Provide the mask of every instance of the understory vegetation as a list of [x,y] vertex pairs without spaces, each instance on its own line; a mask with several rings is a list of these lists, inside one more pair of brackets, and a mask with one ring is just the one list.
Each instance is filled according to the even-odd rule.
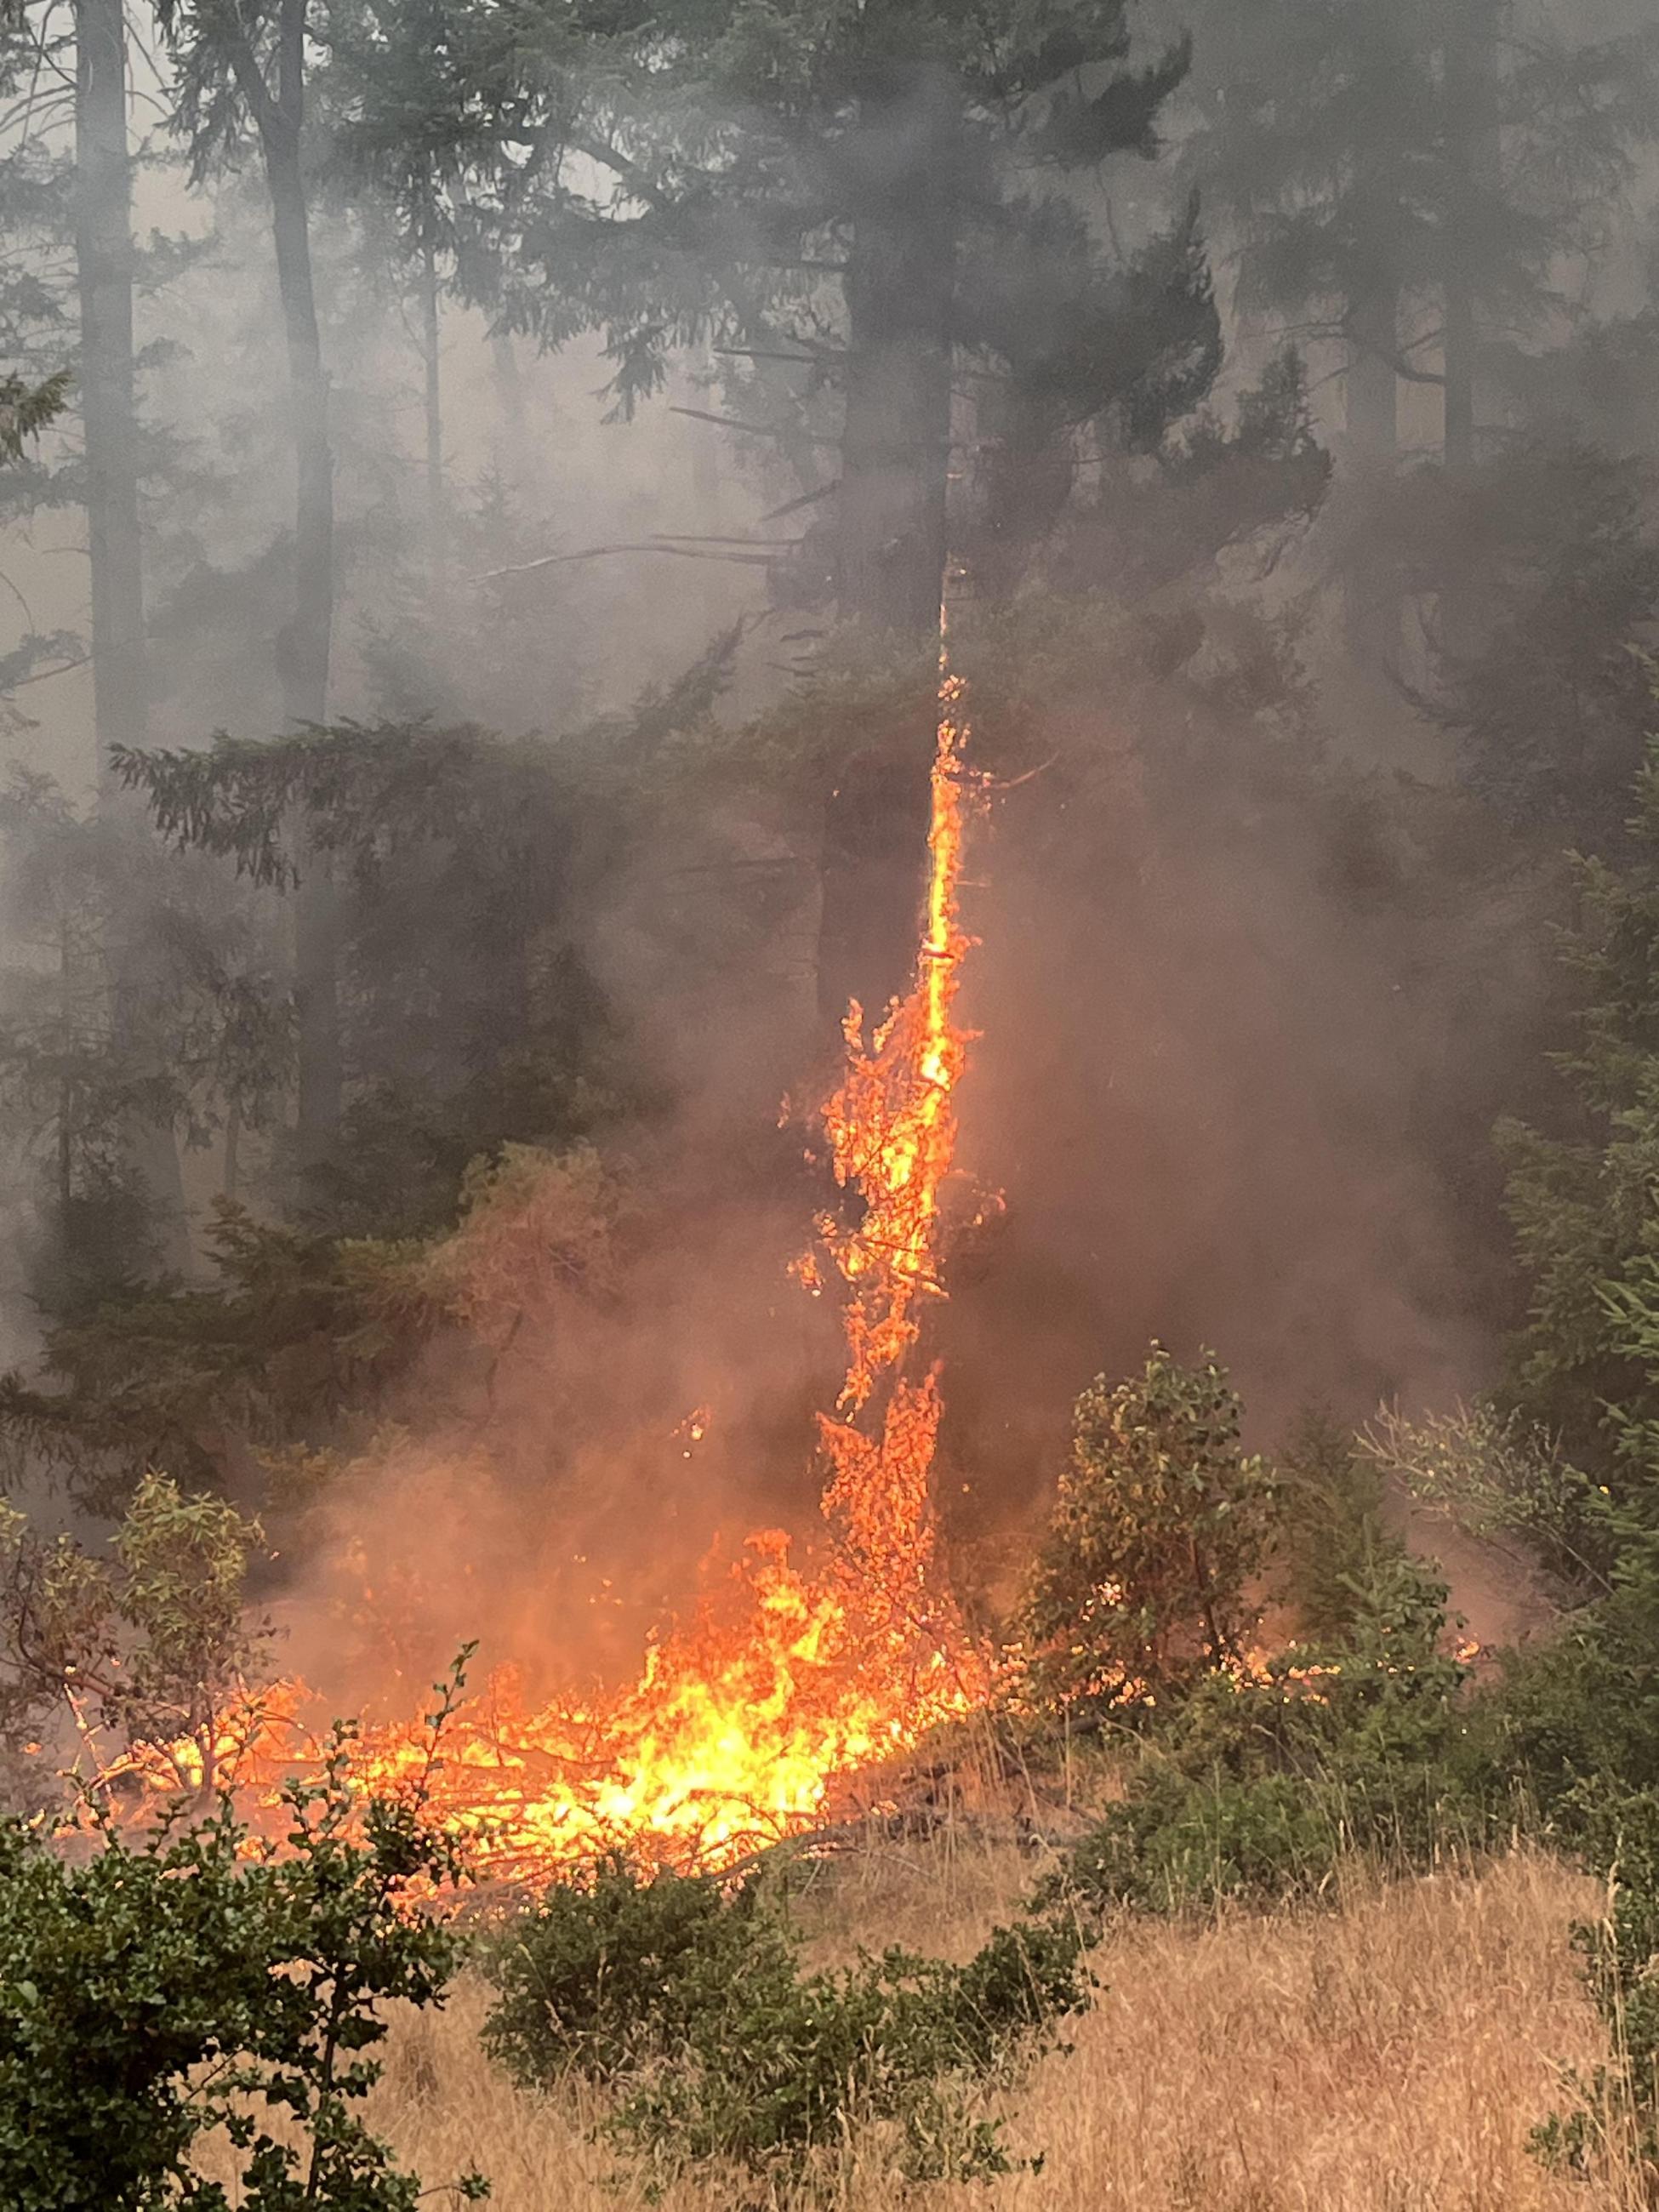
[[[860,2212],[981,2201],[1022,2212],[1659,2212],[1659,30],[1631,0],[0,0],[0,2212],[409,2212],[422,2203]],[[661,1747],[658,1692],[714,1745],[651,1793],[616,1747]],[[727,1599],[767,1632],[714,1668]],[[752,1770],[808,1711],[769,1796]]]

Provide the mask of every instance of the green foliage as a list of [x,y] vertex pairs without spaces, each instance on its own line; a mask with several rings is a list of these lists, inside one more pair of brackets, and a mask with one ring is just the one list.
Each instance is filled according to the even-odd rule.
[[[1033,269],[1048,264],[1040,311],[1024,316],[1016,374],[1051,385],[1083,372],[1113,380],[1113,349],[1090,343],[1099,291],[1110,289],[1097,254],[1080,263],[1065,237],[1055,264],[1053,216],[1067,213],[1059,195],[1035,190],[1045,173],[1158,150],[1157,117],[1188,67],[1184,39],[1143,67],[1127,67],[1130,22],[1122,0],[1040,0],[987,37],[980,22],[948,6],[885,3],[856,9],[795,0],[760,15],[725,0],[683,0],[666,15],[534,14],[506,41],[484,10],[452,13],[437,59],[417,18],[363,9],[350,105],[339,135],[360,167],[401,185],[406,222],[425,216],[435,170],[451,204],[443,243],[461,226],[472,234],[466,282],[555,343],[585,325],[604,328],[621,412],[660,386],[670,349],[703,338],[746,346],[768,330],[821,333],[824,289],[818,246],[886,188],[891,222],[921,222],[921,195],[896,193],[896,179],[945,186],[952,202],[946,249],[963,228],[965,280],[955,313],[958,343],[996,346],[1006,295],[1030,297]],[[513,149],[526,129],[577,142],[607,180],[605,191],[561,161],[526,176]],[[949,112],[930,179],[928,94]]]
[[463,1177],[461,1221],[447,1237],[394,1240],[340,1238],[260,1221],[229,1201],[217,1202],[209,1243],[220,1281],[206,1287],[129,1286],[49,1330],[38,1374],[0,1374],[0,1438],[14,1460],[61,1472],[76,1504],[118,1515],[151,1467],[168,1467],[192,1488],[221,1489],[256,1472],[266,1478],[261,1506],[298,1505],[337,1456],[374,1432],[386,1396],[441,1329],[478,1354],[482,1374],[514,1339],[525,1316],[566,1297],[601,1297],[613,1279],[613,1244],[625,1214],[623,1187],[588,1146],[559,1154],[510,1144]]
[[48,1333],[39,1379],[14,1371],[0,1378],[0,1428],[14,1444],[66,1471],[76,1496],[95,1506],[118,1509],[149,1465],[167,1465],[197,1484],[222,1481],[226,1458],[241,1443],[280,1444],[324,1438],[346,1407],[362,1404],[414,1357],[443,1309],[422,1285],[418,1246],[331,1238],[257,1221],[240,1206],[218,1201],[209,1243],[220,1282],[205,1289],[132,1286],[61,1322]]
[[1510,1658],[1502,1698],[1504,1743],[1566,1841],[1577,1838],[1585,1790],[1607,1775],[1637,1794],[1659,1787],[1659,1282],[1654,1194],[1659,1124],[1659,750],[1640,775],[1624,864],[1579,861],[1580,920],[1563,945],[1583,994],[1577,1042],[1558,1058],[1572,1097],[1571,1133],[1562,1137],[1512,1125],[1503,1133],[1510,1166],[1509,1201],[1531,1298],[1515,1350],[1516,1424],[1483,1427],[1477,1481],[1471,1484],[1459,1453],[1412,1451],[1484,1509],[1499,1511],[1564,1572],[1577,1606],[1547,1643]]
[[412,722],[349,723],[258,741],[222,737],[202,750],[116,750],[115,772],[146,804],[167,844],[229,867],[270,902],[294,893],[307,855],[331,867],[338,929],[344,1078],[343,1139],[334,1157],[307,1177],[307,1221],[348,1234],[398,1237],[448,1226],[468,1163],[507,1144],[564,1145],[584,1139],[623,1104],[645,1103],[641,1076],[628,1065],[608,1004],[580,949],[591,909],[654,825],[676,752],[700,736],[728,678],[738,636],[726,631],[672,684],[645,690],[627,712],[606,717],[555,744]]
[[169,859],[130,821],[75,805],[50,779],[15,768],[0,795],[0,836],[4,848],[3,919],[14,956],[0,975],[0,1090],[9,1134],[45,1231],[31,1268],[36,1297],[54,1316],[138,1279],[155,1265],[161,1193],[149,1187],[141,1162],[158,1139],[204,1144],[233,1117],[246,1130],[266,1125],[289,1064],[287,1018],[269,978],[275,952],[245,899],[207,863]]
[[1317,1646],[1341,1643],[1376,1580],[1381,1562],[1401,1548],[1383,1522],[1384,1489],[1380,1472],[1372,1460],[1358,1448],[1353,1433],[1320,1406],[1305,1408],[1276,1462],[1282,1494],[1277,1565],[1285,1595],[1295,1609],[1299,1633]]
[[1576,1924],[1573,1942],[1585,1960],[1589,1986],[1613,2046],[1612,2063],[1568,2078],[1577,2100],[1567,2112],[1553,2114],[1534,2131],[1532,2144],[1547,2163],[1589,2177],[1611,2157],[1625,2171],[1634,2163],[1649,2203],[1659,2189],[1659,1793],[1628,1790],[1606,1780],[1580,1793],[1576,1826],[1582,1859],[1607,1882],[1607,1910],[1600,1920]]
[[1395,1408],[1383,1407],[1358,1440],[1363,1461],[1483,1541],[1517,1547],[1551,1578],[1561,1594],[1579,1598],[1607,1588],[1610,1533],[1606,1492],[1567,1462],[1547,1430],[1527,1421],[1521,1411],[1482,1401],[1409,1421]]
[[[1631,781],[1641,768],[1650,719],[1650,676],[1631,641],[1645,635],[1659,597],[1659,532],[1654,526],[1651,485],[1622,453],[1603,453],[1554,430],[1506,446],[1468,489],[1458,534],[1447,533],[1450,555],[1480,568],[1486,605],[1480,644],[1445,663],[1442,700],[1430,712],[1456,741],[1462,781],[1501,822],[1546,840],[1552,860],[1564,844],[1606,852],[1617,847]],[[1586,881],[1587,905],[1600,906],[1599,886]]]
[[1628,858],[1621,866],[1593,859],[1578,862],[1579,922],[1565,939],[1565,956],[1582,990],[1577,1041],[1558,1059],[1577,1107],[1573,1133],[1561,1137],[1510,1123],[1500,1133],[1509,1169],[1508,1201],[1529,1295],[1528,1319],[1516,1344],[1516,1388],[1523,1412],[1559,1436],[1567,1455],[1620,1495],[1634,1464],[1621,1461],[1615,1432],[1620,1423],[1659,1416],[1659,1397],[1644,1364],[1659,1297],[1651,1195],[1659,1152],[1659,751],[1640,774]]
[[441,1328],[455,1327],[496,1353],[538,1299],[601,1293],[611,1279],[613,1242],[623,1209],[622,1187],[590,1146],[560,1153],[508,1143],[495,1158],[477,1160],[461,1179],[462,1219],[448,1236],[423,1239],[340,1238],[260,1220],[223,1199],[215,1205],[209,1248],[220,1279],[213,1287],[132,1286],[61,1322],[46,1335],[40,1376],[0,1375],[0,1433],[15,1449],[66,1472],[76,1498],[100,1509],[119,1510],[148,1467],[169,1466],[191,1482],[220,1486],[246,1451],[274,1461],[337,1444],[351,1421],[363,1422]]
[[484,1952],[483,1964],[499,1994],[486,2029],[488,2045],[521,2083],[544,2087],[571,2073],[605,2085],[616,2094],[608,2131],[643,2154],[660,2177],[684,2159],[722,2160],[756,2179],[807,2175],[855,2123],[890,2124],[899,2131],[904,2169],[912,2178],[976,2177],[1009,2170],[995,2121],[974,2115],[974,2094],[1086,1997],[1079,1929],[1063,1915],[1000,1929],[960,1967],[894,1949],[840,1970],[803,1972],[794,1935],[758,1881],[658,1873],[648,1878],[614,1858],[520,1914]]
[[64,410],[73,379],[71,371],[62,369],[37,384],[30,384],[12,373],[0,377],[0,464],[22,459],[30,442]]
[[1156,1698],[1238,1653],[1254,1614],[1247,1587],[1264,1567],[1274,1527],[1277,1483],[1266,1462],[1240,1451],[1240,1403],[1212,1353],[1188,1370],[1155,1344],[1140,1376],[1113,1387],[1102,1376],[1077,1401],[1072,1452],[1048,1530],[1039,1552],[1020,1622],[1038,1697],[1109,1705],[1146,1693]]
[[1230,1899],[1258,1905],[1333,1893],[1345,1868],[1363,1858],[1392,1873],[1432,1865],[1449,1850],[1481,1846],[1510,1832],[1514,1804],[1470,1747],[1458,1698],[1462,1672],[1449,1658],[1411,1673],[1344,1655],[1317,1661],[1293,1652],[1260,1684],[1218,1685],[1187,1710],[1182,1726],[1153,1739],[1130,1769],[1124,1796],[1076,1847],[1050,1893],[1096,1912],[1120,1905],[1162,1913]]
[[[280,1846],[250,1837],[227,1802],[210,1817],[137,1841],[106,1827],[89,1856],[64,1856],[36,1831],[11,1824],[0,1830],[0,2198],[12,2212],[159,2212],[166,2206],[245,2212],[410,2212],[422,2192],[364,2124],[357,2107],[377,2078],[386,2004],[438,2005],[459,1956],[455,1932],[434,1913],[409,1909],[413,1896],[450,1890],[459,1873],[453,1849],[424,1820],[430,1768],[400,1798],[359,1804],[345,1781],[348,1742],[340,1733],[317,1781],[289,1787]],[[228,2148],[240,2178],[234,2190],[201,2177],[196,2154],[217,2141]],[[459,1685],[459,1668],[430,1717],[434,1747]],[[485,2185],[471,2175],[453,2185],[462,2197],[482,2197]]]
[[[1162,1912],[1230,1899],[1255,1903],[1326,1893],[1357,1853],[1393,1869],[1431,1863],[1449,1844],[1478,1842],[1498,1831],[1511,1808],[1481,1731],[1471,1731],[1465,1668],[1446,1651],[1446,1585],[1375,1524],[1376,1491],[1338,1430],[1310,1419],[1290,1456],[1285,1504],[1293,1516],[1301,1500],[1323,1501],[1336,1541],[1330,1569],[1306,1586],[1308,1611],[1324,1634],[1251,1666],[1213,1668],[1151,1717],[1127,1773],[1124,1795],[1077,1848],[1048,1893],[1096,1913],[1118,1905]],[[1317,1520],[1306,1541],[1320,1541]]]
[[1155,1913],[1209,1906],[1224,1899],[1264,1905],[1291,1895],[1319,1894],[1331,1883],[1347,1841],[1339,1805],[1298,1774],[1268,1772],[1238,1780],[1219,1772],[1192,1775],[1176,1765],[1155,1762],[1137,1769],[1127,1796],[1072,1851],[1054,1890],[1096,1912],[1121,1905]]
[[179,1788],[210,1799],[218,1784],[226,1709],[244,1693],[264,1638],[245,1613],[246,1570],[264,1547],[261,1528],[221,1498],[183,1495],[170,1478],[145,1474],[103,1558],[67,1534],[43,1541],[14,1508],[0,1504],[0,1567],[4,1576],[0,1641],[12,1738],[72,1722],[79,1743],[98,1763],[97,1781],[122,1756],[141,1746],[175,1775]]

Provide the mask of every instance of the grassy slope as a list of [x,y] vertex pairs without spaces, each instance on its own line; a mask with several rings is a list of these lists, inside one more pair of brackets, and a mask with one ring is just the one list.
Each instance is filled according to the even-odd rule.
[[[1528,2127],[1558,2100],[1559,2063],[1592,2066],[1603,2046],[1567,1945],[1568,1922],[1597,1909],[1595,1890],[1549,1860],[1523,1854],[1475,1876],[1450,1874],[1376,1890],[1358,1881],[1339,1911],[1228,1919],[1217,1927],[1126,1927],[1102,1948],[1098,2008],[1076,2027],[1073,2054],[1046,2061],[1010,2101],[1015,2144],[1047,2153],[1044,2170],[980,2190],[924,2191],[905,2203],[964,2212],[1607,2212],[1635,2201],[1616,2181],[1584,2186],[1545,2174],[1524,2148]],[[374,2117],[431,2185],[475,2162],[492,2175],[499,2212],[635,2212],[645,2199],[632,2185],[604,2186],[616,2163],[573,2130],[571,2108],[519,2097],[487,2066],[476,2044],[482,1996],[464,1987],[445,2015],[413,2020],[398,2033]],[[965,1949],[1030,1876],[1014,1856],[934,1845],[925,1851],[878,1851],[836,1867],[809,1906],[830,1953],[859,1940]],[[875,2145],[853,2151],[836,2201],[851,2212],[887,2212],[902,2192]],[[730,2212],[732,2189],[709,2179],[669,2191],[667,2212]]]

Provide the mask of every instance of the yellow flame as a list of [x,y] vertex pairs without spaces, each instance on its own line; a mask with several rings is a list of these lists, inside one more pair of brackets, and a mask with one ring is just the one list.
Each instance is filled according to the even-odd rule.
[[[724,1578],[709,1576],[693,1616],[648,1650],[636,1680],[594,1701],[527,1705],[506,1668],[451,1721],[435,1781],[435,1811],[468,1835],[479,1869],[520,1881],[546,1880],[572,1860],[614,1845],[680,1866],[718,1867],[817,1820],[834,1777],[902,1747],[983,1695],[985,1669],[931,1582],[934,1540],[930,1479],[941,1407],[937,1370],[912,1382],[902,1372],[918,1338],[917,1297],[940,1294],[940,1198],[957,1141],[953,1096],[970,1042],[952,1023],[962,960],[970,946],[957,915],[964,831],[984,803],[982,783],[963,769],[963,690],[942,651],[924,912],[913,984],[866,1043],[860,1009],[848,1010],[845,1074],[822,1112],[836,1177],[865,1201],[856,1228],[823,1215],[817,1235],[848,1287],[846,1376],[835,1415],[820,1417],[821,1443],[830,1467],[822,1506],[833,1540],[828,1562],[810,1575],[792,1565],[783,1534],[756,1534]],[[281,1777],[318,1750],[300,1740],[288,1695],[258,1723],[228,1729],[251,1800],[273,1797]],[[427,1733],[414,1723],[364,1733],[354,1759],[368,1788],[392,1789],[425,1768]],[[708,1425],[701,1407],[677,1432],[689,1452]],[[146,1778],[161,1790],[181,1771],[177,1753]],[[796,1272],[816,1293],[823,1274],[811,1255]],[[878,1423],[871,1402],[881,1384],[886,1399]]]

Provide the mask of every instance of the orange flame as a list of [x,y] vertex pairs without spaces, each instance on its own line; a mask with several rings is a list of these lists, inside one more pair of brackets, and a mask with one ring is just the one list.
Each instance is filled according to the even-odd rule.
[[[536,1882],[575,1859],[617,1846],[678,1866],[719,1867],[817,1820],[834,1777],[906,1747],[983,1695],[986,1669],[934,1585],[931,1474],[941,1407],[938,1369],[913,1382],[902,1372],[919,1337],[918,1301],[940,1295],[941,1195],[957,1139],[953,1097],[970,1041],[951,1021],[966,938],[957,906],[965,830],[984,803],[983,783],[963,769],[963,690],[942,653],[924,921],[913,986],[865,1043],[862,1010],[848,1010],[845,1076],[821,1113],[837,1182],[864,1200],[855,1228],[822,1214],[817,1237],[847,1284],[847,1370],[836,1414],[819,1417],[829,1478],[821,1504],[833,1540],[827,1561],[810,1574],[790,1563],[787,1538],[774,1531],[752,1535],[724,1578],[709,1578],[694,1615],[649,1649],[636,1680],[591,1703],[526,1706],[511,1669],[502,1669],[451,1722],[435,1782],[434,1810],[469,1837],[478,1870]],[[227,1731],[256,1802],[316,1747],[296,1745],[290,1699],[275,1701],[270,1723]],[[393,1789],[427,1762],[426,1731],[415,1725],[364,1732],[354,1763],[368,1789]],[[701,1407],[678,1432],[688,1453],[708,1425]],[[179,1774],[177,1760],[158,1760],[153,1786],[167,1790]],[[811,1255],[796,1270],[813,1287],[822,1282]],[[871,1433],[872,1400],[884,1384],[886,1403]]]
[[933,770],[925,919],[913,989],[892,1006],[866,1048],[863,1010],[854,1000],[842,1024],[848,1057],[842,1082],[822,1109],[837,1183],[861,1193],[866,1208],[857,1228],[845,1228],[831,1212],[819,1214],[817,1231],[852,1291],[846,1318],[849,1365],[839,1406],[855,1411],[866,1405],[880,1374],[902,1364],[919,1336],[916,1299],[943,1293],[939,1270],[941,1190],[952,1165],[957,1131],[953,1099],[971,1037],[954,1027],[951,1018],[963,958],[972,945],[961,928],[957,897],[967,819],[983,806],[983,785],[968,777],[960,756],[969,732],[962,713],[965,689],[942,654],[937,743]]

